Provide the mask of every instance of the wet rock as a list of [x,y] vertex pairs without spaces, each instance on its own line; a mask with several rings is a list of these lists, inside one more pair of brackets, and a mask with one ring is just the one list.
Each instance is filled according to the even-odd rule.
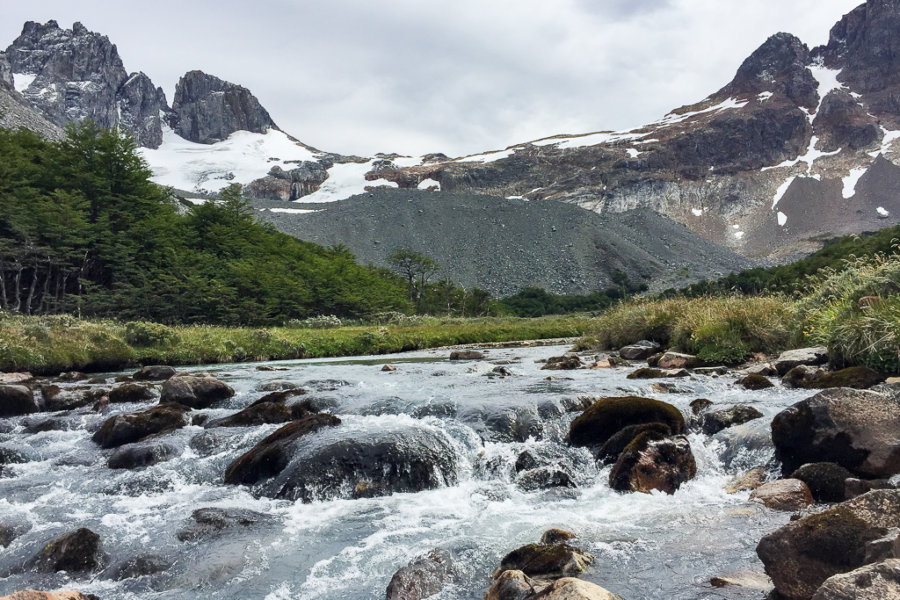
[[67,431],[77,428],[77,425],[73,423],[71,419],[66,418],[46,417],[27,417],[21,421],[25,433],[33,434],[50,431]]
[[[271,381],[257,386],[257,391],[268,392],[279,392],[297,389],[301,389],[298,383],[287,381]],[[305,393],[305,389],[304,391],[301,393]]]
[[213,537],[230,530],[246,529],[261,524],[269,523],[272,519],[265,514],[245,509],[227,508],[202,508],[194,511],[187,525],[176,533],[177,539],[181,541],[191,541]]
[[513,372],[507,367],[503,366],[495,366],[486,376],[493,377],[504,377],[513,376]]
[[765,376],[761,374],[749,374],[736,381],[737,384],[742,386],[746,389],[755,391],[774,387],[774,384]]
[[0,523],[0,547],[6,548],[16,539],[31,529],[31,525],[26,523]]
[[[284,423],[291,421],[294,417],[291,409],[282,403],[274,402],[253,403],[254,404],[232,415],[208,421],[204,424],[204,428],[227,427],[236,427]],[[301,407],[301,416],[306,411]]]
[[821,462],[804,464],[793,472],[790,477],[805,482],[816,502],[842,502],[847,498],[845,488],[845,481],[853,476],[848,470],[837,464],[829,462]]
[[[279,472],[255,486],[254,492],[264,496],[309,502],[337,498],[362,498],[383,496],[395,493],[415,492],[453,485],[457,480],[458,459],[454,448],[445,436],[436,430],[415,425],[400,425],[395,428],[344,435],[323,433],[288,447],[288,461]],[[232,480],[230,467],[225,481]]]
[[876,392],[838,388],[826,390],[795,404],[776,415],[771,424],[772,438],[777,459],[781,461],[784,473],[791,473],[805,463],[834,462],[856,474],[866,477],[888,477],[900,471],[900,413],[897,401]]
[[663,394],[674,394],[687,393],[691,391],[689,388],[683,388],[673,383],[661,382],[656,382],[651,385],[651,389],[654,393]]
[[546,364],[540,368],[542,370],[573,370],[583,368],[584,365],[579,357],[573,354],[566,354],[568,355],[548,358]]
[[575,534],[569,531],[557,528],[552,528],[544,532],[541,537],[541,544],[555,544],[567,542],[577,537]]
[[13,422],[7,419],[0,419],[0,434],[10,433],[14,430],[16,426]]
[[416,418],[434,417],[443,418],[456,418],[458,410],[456,403],[449,401],[438,401],[436,402],[430,402],[424,405],[416,407],[412,412],[412,416]]
[[780,376],[784,376],[787,372],[796,367],[802,365],[808,365],[813,366],[825,364],[828,360],[828,353],[826,347],[812,347],[785,351],[776,359],[772,361],[772,365],[777,371]]
[[140,441],[148,436],[172,432],[187,425],[188,421],[186,413],[191,410],[179,404],[161,404],[139,412],[113,416],[104,422],[102,426],[92,435],[92,440],[103,448],[111,448],[134,442]]
[[[488,431],[478,431],[488,440],[508,443],[513,442],[524,442],[531,438],[539,440],[543,438],[543,425],[535,408],[527,406],[521,406],[513,408],[502,409],[483,417],[483,424]],[[476,430],[482,429],[476,426]]]
[[174,562],[161,556],[153,554],[146,554],[133,557],[115,566],[110,569],[110,579],[117,581],[141,577],[167,571],[174,565]]
[[697,467],[689,442],[685,436],[664,437],[657,433],[647,431],[639,435],[626,447],[613,467],[609,477],[610,485],[614,490],[648,493],[654,489],[673,495],[681,485],[695,476]]
[[665,353],[663,352],[660,352],[653,354],[646,359],[648,367],[656,368],[660,359]]
[[561,405],[566,412],[583,412],[593,404],[596,400],[595,398],[587,396],[583,396],[575,398],[567,397],[561,400]]
[[788,371],[782,378],[782,382],[786,387],[810,389],[817,387],[817,383],[824,378],[827,372],[824,368],[815,366],[804,365],[800,365]]
[[40,388],[42,399],[42,409],[51,412],[70,410],[91,404],[95,402],[107,393],[104,389],[79,387],[65,388],[55,385],[45,385]]
[[15,385],[0,385],[0,417],[12,417],[37,412],[38,406],[36,402],[32,391],[27,386],[14,384]]
[[765,592],[769,592],[774,589],[770,578],[763,573],[751,572],[738,572],[720,576],[714,577],[710,579],[710,584],[714,587],[718,588],[727,587],[739,587],[759,590]]
[[570,424],[568,439],[573,446],[601,447],[617,432],[628,426],[650,423],[664,423],[676,434],[684,431],[685,423],[682,414],[676,407],[658,400],[632,396],[603,398],[596,401]]
[[150,386],[132,383],[127,383],[109,391],[107,396],[110,403],[139,402],[151,400],[155,397],[154,391]]
[[315,414],[290,423],[272,433],[257,444],[252,449],[235,460],[225,471],[225,483],[251,485],[278,475],[287,467],[293,455],[293,445],[303,437],[313,433],[324,427],[334,427],[341,423],[340,418],[327,414]]
[[534,598],[534,600],[622,600],[620,596],[612,593],[598,585],[576,578],[561,578],[551,584]]
[[[742,424],[727,428],[712,436],[714,440],[721,441],[723,446],[720,452],[719,457],[727,468],[734,466],[746,468],[757,465],[760,460],[753,455],[758,456],[763,453],[768,454],[772,445],[770,427],[762,418]],[[753,462],[749,464],[745,463],[748,459]]]
[[109,469],[132,469],[149,466],[170,460],[180,455],[180,449],[171,443],[158,440],[150,440],[122,445],[109,457],[108,464]]
[[506,570],[499,574],[485,596],[484,600],[529,600],[535,598],[538,593],[547,587],[547,583],[533,580],[520,570]]
[[714,404],[709,399],[696,399],[691,402],[689,406],[693,415],[699,415],[705,411]]
[[661,369],[692,369],[696,367],[701,366],[702,362],[699,358],[693,355],[674,352],[666,352],[659,359],[656,366]]
[[767,474],[765,467],[756,467],[733,479],[725,488],[727,493],[734,494],[741,491],[754,490],[760,487],[766,482]]
[[741,371],[746,375],[760,375],[766,377],[773,377],[779,375],[777,368],[769,362],[763,362],[759,363],[753,364]]
[[729,371],[728,367],[724,366],[711,366],[707,367],[698,367],[694,368],[694,373],[700,375],[706,375],[710,376],[721,375],[726,375]]
[[875,371],[864,366],[856,366],[829,372],[817,367],[798,366],[787,373],[784,378],[785,384],[794,387],[813,389],[821,389],[841,387],[860,389],[867,389],[884,382],[884,377]]
[[449,359],[454,361],[459,360],[480,360],[484,358],[484,354],[482,352],[474,350],[457,350],[450,353]]
[[131,376],[134,380],[145,381],[157,381],[170,379],[172,377],[176,375],[176,369],[170,366],[164,365],[149,365],[143,367]]
[[847,478],[844,483],[845,495],[846,499],[850,499],[855,498],[871,491],[882,489],[895,489],[897,486],[887,479],[877,479],[873,480],[852,478]]
[[652,432],[663,437],[667,437],[673,434],[671,427],[665,423],[653,422],[626,426],[613,435],[599,449],[595,455],[596,460],[603,464],[614,464],[628,445],[639,435],[645,432]]
[[82,381],[88,379],[87,375],[81,372],[75,371],[61,372],[57,377],[58,380],[64,382],[71,382]]
[[97,534],[86,528],[81,528],[48,542],[31,561],[30,565],[35,571],[49,573],[63,571],[72,574],[84,574],[100,569],[105,559],[102,551],[100,538]]
[[651,368],[647,367],[638,369],[631,373],[626,377],[629,379],[643,379],[666,378],[688,377],[691,374],[685,369],[665,369]]
[[900,600],[900,559],[892,558],[881,562],[862,567],[847,573],[835,575],[826,580],[813,596],[811,600]]
[[759,410],[751,406],[743,405],[738,405],[729,408],[706,412],[701,415],[699,421],[701,430],[708,435],[712,435],[724,429],[735,425],[739,425],[764,416]]
[[519,487],[526,491],[533,491],[560,487],[571,488],[576,488],[577,486],[567,472],[560,468],[548,467],[540,467],[528,470],[520,473],[517,483]]
[[900,490],[877,490],[820,512],[790,522],[762,538],[757,547],[757,552],[779,593],[790,599],[809,599],[828,578],[836,574],[849,572],[866,564],[868,544],[883,537],[890,528],[900,527]]
[[608,358],[604,358],[596,361],[588,365],[587,369],[593,370],[610,369],[614,367]]
[[799,479],[782,479],[763,484],[751,493],[751,500],[759,500],[767,507],[774,510],[791,511],[800,510],[814,503],[813,497],[807,485]]
[[68,590],[49,592],[33,590],[24,590],[13,593],[10,595],[0,597],[0,600],[101,600],[93,594],[84,594],[78,591]]
[[32,373],[26,372],[15,372],[13,373],[0,373],[0,385],[4,385],[21,384],[29,381],[33,379]]
[[620,348],[618,352],[621,358],[629,360],[644,360],[659,351],[660,347],[658,343],[646,340],[642,340],[633,344]]
[[421,600],[433,596],[441,591],[445,584],[453,580],[455,576],[455,567],[450,553],[440,549],[435,549],[425,556],[417,558],[404,567],[398,570],[392,577],[386,591],[386,600]]
[[174,376],[166,381],[162,387],[160,403],[174,402],[195,409],[201,409],[206,408],[218,401],[232,397],[235,393],[233,389],[225,383],[210,377]]
[[397,367],[391,364],[384,364],[380,370],[383,372],[393,372],[397,370]]
[[529,544],[521,547],[511,552],[504,557],[494,574],[496,580],[504,571],[515,570],[520,571],[530,577],[544,579],[556,579],[569,576],[576,576],[585,571],[594,560],[593,556],[575,547],[562,543],[548,545],[536,544]]

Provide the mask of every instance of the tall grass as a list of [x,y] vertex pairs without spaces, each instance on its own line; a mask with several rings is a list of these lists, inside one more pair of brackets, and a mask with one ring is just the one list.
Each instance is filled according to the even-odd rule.
[[281,327],[261,329],[202,326],[167,327],[159,324],[143,322],[87,321],[68,316],[32,317],[0,313],[0,371],[29,370],[35,373],[52,374],[68,370],[110,370],[138,364],[196,364],[382,354],[451,345],[581,336],[590,326],[590,317],[550,317],[535,319],[500,318],[458,319],[420,318],[409,324],[354,325],[335,328]]

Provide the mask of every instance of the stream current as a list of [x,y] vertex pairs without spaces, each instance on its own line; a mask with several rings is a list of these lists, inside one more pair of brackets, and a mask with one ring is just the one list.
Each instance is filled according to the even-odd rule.
[[[211,419],[232,414],[265,394],[260,387],[278,380],[300,384],[343,420],[340,426],[313,435],[337,439],[395,430],[424,429],[445,439],[456,472],[450,484],[433,490],[362,499],[330,499],[307,503],[256,497],[249,488],[223,484],[224,468],[279,425],[208,430],[191,425],[166,436],[181,450],[174,459],[141,469],[112,471],[105,464],[111,452],[92,443],[91,434],[112,414],[143,410],[157,401],[113,405],[103,416],[84,408],[57,415],[62,429],[26,434],[22,418],[10,420],[15,429],[0,435],[0,451],[24,457],[25,463],[5,465],[0,478],[0,522],[26,531],[0,553],[0,593],[24,589],[77,589],[103,599],[179,599],[342,600],[383,599],[392,575],[411,560],[439,547],[451,552],[460,575],[435,598],[446,600],[481,599],[491,582],[490,576],[504,555],[521,545],[539,541],[542,532],[555,526],[577,533],[576,545],[596,556],[593,568],[582,576],[629,600],[762,599],[765,592],[743,588],[712,588],[710,577],[763,569],[754,551],[761,536],[785,523],[790,516],[748,502],[749,492],[726,494],[725,487],[733,477],[761,464],[776,469],[768,430],[773,415],[812,393],[777,386],[765,391],[745,391],[732,375],[667,380],[675,393],[653,389],[653,382],[625,379],[632,369],[542,371],[540,360],[566,352],[566,346],[490,349],[482,361],[448,361],[448,350],[423,351],[375,358],[316,360],[264,363],[281,371],[258,371],[259,363],[185,369],[210,373],[235,388],[236,396],[205,411]],[[588,450],[572,448],[563,442],[570,422],[580,412],[567,410],[578,397],[649,396],[674,404],[689,418],[691,400],[707,397],[717,407],[740,403],[757,407],[765,417],[711,436],[695,432],[688,435],[698,465],[698,476],[672,495],[614,492],[608,485],[609,466],[598,468]],[[82,526],[99,534],[110,566],[86,578],[32,573],[21,568],[46,542]],[[179,541],[176,536],[197,508],[248,509],[268,516],[262,523],[194,541]],[[515,463],[523,451],[570,472],[575,488],[530,489],[516,472]],[[163,573],[115,581],[114,568],[130,558],[151,553],[173,564]],[[490,372],[500,364],[513,374],[504,377]],[[384,363],[396,364],[395,372],[381,372]]]

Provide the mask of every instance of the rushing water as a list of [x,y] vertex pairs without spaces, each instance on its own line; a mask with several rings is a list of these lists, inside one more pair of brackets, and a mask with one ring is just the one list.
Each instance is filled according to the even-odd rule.
[[[698,376],[674,382],[682,393],[656,393],[649,382],[626,380],[627,370],[541,371],[538,360],[563,353],[564,347],[489,349],[484,361],[448,361],[449,351],[416,352],[379,359],[298,361],[268,364],[285,370],[262,372],[249,363],[202,369],[226,381],[238,392],[230,401],[205,411],[213,418],[233,413],[263,395],[259,386],[277,380],[301,384],[342,418],[342,426],[317,435],[347,436],[418,426],[439,434],[453,450],[457,483],[440,489],[378,498],[304,503],[254,497],[247,488],[223,485],[221,476],[229,463],[278,426],[217,429],[214,444],[196,444],[205,429],[192,425],[166,437],[182,449],[178,458],[143,469],[110,471],[105,465],[110,452],[98,449],[89,436],[111,414],[141,410],[154,402],[115,405],[105,416],[84,409],[67,414],[65,430],[26,434],[19,419],[13,432],[0,435],[0,448],[22,454],[29,462],[5,466],[0,483],[0,522],[29,529],[0,554],[0,590],[73,588],[109,599],[381,599],[394,571],[437,546],[452,552],[461,575],[437,597],[444,599],[482,599],[502,555],[523,544],[538,541],[543,530],[557,526],[578,533],[577,544],[597,557],[592,571],[583,576],[628,599],[763,598],[763,592],[738,588],[714,589],[709,578],[741,571],[762,571],[754,549],[761,536],[785,522],[789,516],[748,502],[749,493],[727,494],[723,488],[732,477],[755,465],[773,465],[772,448],[766,440],[770,420],[780,410],[810,394],[779,387],[750,393],[735,385],[735,376]],[[688,435],[698,464],[698,476],[674,494],[621,494],[608,488],[609,467],[598,469],[586,450],[569,448],[561,441],[575,413],[559,409],[578,396],[643,395],[671,402],[689,416],[689,401],[703,396],[718,405],[745,403],[758,407],[766,417],[716,436]],[[82,526],[99,533],[111,567],[89,578],[70,579],[63,573],[45,575],[22,571],[21,566],[49,540]],[[229,531],[213,538],[182,542],[175,538],[194,510],[205,507],[243,508],[263,513],[270,519],[249,529]],[[524,449],[561,462],[573,473],[577,488],[527,491],[516,482],[515,461]],[[175,563],[166,572],[114,582],[113,568],[126,559],[150,553]],[[532,437],[516,442],[495,432],[498,415],[517,413],[533,416]],[[500,362],[513,373],[508,378],[488,375]],[[380,371],[386,361],[398,366],[395,372]]]

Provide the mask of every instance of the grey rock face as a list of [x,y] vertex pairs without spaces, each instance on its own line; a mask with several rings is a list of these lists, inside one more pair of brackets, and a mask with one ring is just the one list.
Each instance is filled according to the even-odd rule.
[[0,53],[0,86],[5,86],[9,88],[13,87],[14,83],[12,75],[12,68],[5,54],[6,53]]
[[42,24],[27,21],[21,34],[7,49],[5,54],[12,73],[30,74],[35,76],[30,85],[22,92],[29,105],[57,126],[88,119],[105,128],[121,126],[134,135],[138,144],[156,148],[161,142],[161,123],[158,111],[167,109],[161,91],[154,87],[145,74],[139,74],[129,77],[116,48],[107,37],[90,31],[77,21],[71,30],[60,28],[55,20]]
[[252,93],[244,87],[222,80],[214,76],[195,70],[185,74],[178,82],[173,103],[175,133],[191,141],[208,144],[223,140],[236,131],[241,130],[262,133],[276,126],[267,112]]
[[892,558],[879,563],[865,566],[845,574],[834,575],[825,582],[813,596],[811,600],[900,600],[900,559]]

